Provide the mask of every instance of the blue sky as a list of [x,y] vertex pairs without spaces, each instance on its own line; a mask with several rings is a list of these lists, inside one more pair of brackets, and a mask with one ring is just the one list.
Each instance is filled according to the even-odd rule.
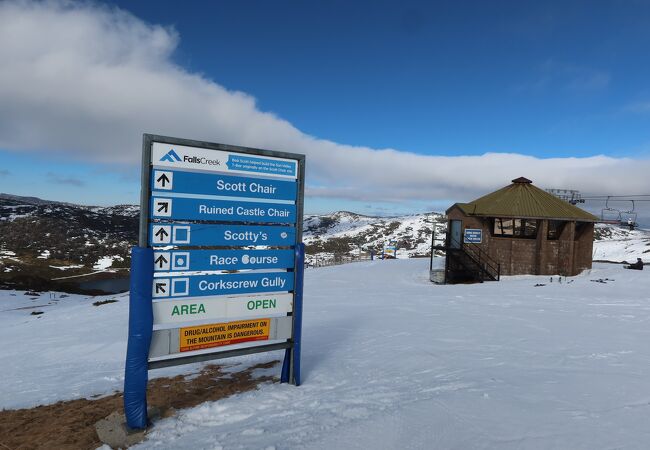
[[[650,193],[650,183],[641,179],[650,157],[650,2],[559,2],[151,2],[79,3],[72,6],[56,2],[48,4],[7,2],[0,11],[4,27],[26,17],[59,38],[46,39],[27,29],[6,31],[4,55],[15,78],[0,79],[0,102],[14,107],[0,113],[6,124],[0,127],[0,191],[94,204],[137,203],[139,135],[149,132],[307,153],[311,172],[308,182],[308,212],[348,209],[369,213],[416,212],[470,199],[508,183],[514,176],[527,175],[543,187],[577,188],[591,194]],[[105,156],[119,146],[120,158]],[[160,106],[142,109],[150,101],[161,101]],[[575,157],[585,159],[576,173]],[[45,75],[31,76],[30,65]],[[15,89],[22,82],[33,89]],[[424,180],[429,166],[432,181]]]
[[228,88],[254,94],[261,109],[274,111],[307,133],[345,143],[380,148],[390,147],[431,154],[480,154],[490,151],[512,151],[541,156],[633,155],[650,150],[648,118],[630,113],[634,104],[650,100],[650,61],[644,55],[650,54],[650,3],[644,2],[394,2],[241,2],[120,2],[121,6],[152,22],[173,25],[182,37],[174,59],[178,64],[214,78]]

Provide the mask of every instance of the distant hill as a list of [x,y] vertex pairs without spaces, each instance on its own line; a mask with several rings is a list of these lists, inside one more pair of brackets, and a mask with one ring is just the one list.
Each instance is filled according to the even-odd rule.
[[613,225],[597,224],[595,231],[594,250],[593,257],[594,261],[633,262],[639,257],[643,259],[646,263],[650,262],[650,232],[646,229],[636,229],[632,231],[624,227]]
[[131,205],[122,205],[110,207],[91,207],[59,202],[53,202],[31,197],[22,197],[3,194],[0,198],[0,283],[4,281],[31,279],[38,278],[44,280],[77,275],[111,267],[116,269],[129,267],[129,251],[135,242],[138,230],[139,208]]
[[44,200],[37,197],[17,196],[12,194],[0,193],[0,200],[15,200],[24,203],[35,205],[52,204],[69,205],[78,206],[71,203],[61,202],[58,201]]
[[[38,277],[43,280],[74,276],[101,270],[116,270],[128,268],[130,264],[129,251],[137,242],[139,219],[139,206],[119,205],[108,207],[84,206],[0,193],[0,288],[8,280],[18,280]],[[431,242],[431,231],[435,228],[437,237],[445,236],[446,222],[441,214],[435,212],[391,217],[366,216],[346,211],[341,211],[330,214],[304,216],[304,239],[309,260],[328,263],[333,261],[369,257],[371,253],[381,255],[384,245],[396,243],[398,258],[429,257]],[[594,247],[594,260],[631,261],[650,253],[650,233],[640,230],[630,231],[621,227],[598,224],[596,231],[596,241]]]
[[309,215],[304,217],[304,235],[303,240],[306,245],[307,253],[313,259],[317,258],[323,262],[341,255],[357,256],[361,253],[367,257],[371,252],[378,256],[382,253],[384,246],[393,243],[397,246],[397,258],[424,257],[430,255],[432,232],[435,223],[436,234],[440,237],[445,235],[446,229],[446,223],[443,215],[434,212],[412,215],[389,217],[380,217],[366,216],[344,211],[323,215]]

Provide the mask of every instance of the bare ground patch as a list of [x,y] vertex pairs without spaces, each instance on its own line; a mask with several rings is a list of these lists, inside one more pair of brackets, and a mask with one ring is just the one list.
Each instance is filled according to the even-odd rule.
[[[26,409],[0,411],[0,450],[58,449],[62,450],[95,449],[101,445],[95,430],[95,423],[115,411],[123,411],[123,393],[116,394],[95,399],[78,399]],[[164,417],[172,416],[176,410],[195,406],[206,401],[215,401],[231,395],[256,389],[261,382],[278,381],[276,377],[268,376],[254,377],[253,372],[257,369],[266,369],[274,367],[280,361],[274,361],[266,363],[259,364],[238,372],[225,373],[221,365],[207,365],[197,374],[184,375],[168,378],[159,378],[148,381],[148,406],[156,406]]]

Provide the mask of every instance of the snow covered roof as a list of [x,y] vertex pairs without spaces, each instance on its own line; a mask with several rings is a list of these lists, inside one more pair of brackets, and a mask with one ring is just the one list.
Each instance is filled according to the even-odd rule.
[[574,220],[592,222],[598,221],[597,217],[533,185],[531,180],[523,177],[512,180],[511,184],[489,194],[467,203],[456,203],[446,211],[448,212],[456,206],[466,214],[470,215],[496,217],[509,217],[543,219]]

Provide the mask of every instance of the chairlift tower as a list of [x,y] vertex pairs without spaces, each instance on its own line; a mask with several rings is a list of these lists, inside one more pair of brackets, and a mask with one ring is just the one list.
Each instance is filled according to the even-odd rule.
[[573,205],[576,205],[580,203],[585,203],[585,199],[583,199],[581,194],[578,190],[560,189],[547,189],[546,191],[551,194]]

